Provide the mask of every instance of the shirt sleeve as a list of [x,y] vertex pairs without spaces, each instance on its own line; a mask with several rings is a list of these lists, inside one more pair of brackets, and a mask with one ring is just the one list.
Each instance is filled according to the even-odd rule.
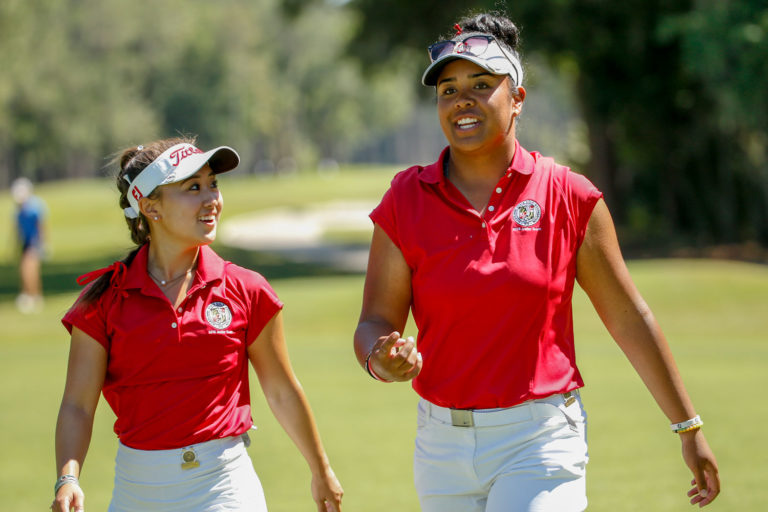
[[603,197],[603,194],[587,177],[569,170],[568,175],[569,205],[577,230],[579,241],[582,242],[593,210],[598,201]]
[[109,350],[109,339],[106,328],[107,324],[103,309],[101,306],[102,299],[107,292],[100,298],[93,302],[87,304],[82,302],[82,297],[84,290],[76,302],[62,318],[62,323],[71,335],[73,327],[76,327],[100,343],[105,349]]
[[249,322],[246,335],[246,342],[248,346],[255,341],[266,325],[284,305],[266,279],[258,273],[254,273],[256,278],[249,280],[251,288],[251,300],[249,318]]
[[374,223],[382,228],[394,244],[402,251],[401,245],[397,231],[395,200],[394,198],[395,194],[391,186],[384,195],[379,205],[373,210],[369,216]]

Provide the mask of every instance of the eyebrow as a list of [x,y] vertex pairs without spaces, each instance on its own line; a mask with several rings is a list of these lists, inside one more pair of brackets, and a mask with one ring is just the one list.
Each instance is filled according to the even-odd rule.
[[[203,179],[204,177],[201,173],[202,168],[201,170],[199,170],[194,174],[186,178],[179,183],[185,183],[188,181],[195,179]],[[217,176],[215,175],[217,174],[212,171],[208,174],[208,177]]]
[[[492,73],[485,71],[481,72],[475,73],[467,76],[469,77],[467,78],[475,78],[483,76],[494,76]],[[448,77],[438,81],[437,86],[438,86],[445,82],[455,81],[457,79],[454,77]]]

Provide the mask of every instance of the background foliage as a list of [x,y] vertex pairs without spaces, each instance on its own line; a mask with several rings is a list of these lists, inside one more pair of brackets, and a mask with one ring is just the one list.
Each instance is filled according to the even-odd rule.
[[625,246],[638,243],[697,245],[751,241],[768,242],[768,90],[763,83],[768,73],[768,4],[763,0],[724,2],[716,0],[630,0],[622,3],[605,0],[557,0],[475,1],[469,6],[461,0],[430,2],[352,0],[351,4],[363,12],[363,26],[356,42],[362,54],[370,57],[392,47],[422,48],[426,43],[454,33],[450,28],[462,15],[474,11],[497,8],[505,11],[522,29],[524,57],[543,56],[562,79],[573,83],[580,112],[587,127],[589,157],[581,168],[606,193],[606,199],[620,225],[627,229]]
[[239,149],[249,169],[290,170],[326,159],[343,160],[360,140],[372,137],[401,117],[411,103],[407,77],[395,73],[381,74],[365,82],[357,60],[346,55],[346,46],[356,26],[354,12],[315,3],[288,17],[277,0],[225,0],[214,2],[199,0],[138,0],[128,3],[117,0],[7,0],[0,5],[0,133],[0,186],[19,174],[38,180],[96,175],[117,148],[181,132],[197,134],[203,147],[224,142]]
[[408,0],[219,0],[134,0],[4,0],[0,8],[0,188],[21,174],[37,181],[95,175],[102,172],[108,156],[121,147],[180,132],[199,134],[201,146],[227,142],[241,151],[248,172],[285,172],[352,161],[426,163],[442,142],[431,112],[431,93],[417,80],[426,61],[425,45],[452,33],[452,24],[471,9],[501,9],[522,27],[523,51],[529,73],[529,97],[520,137],[528,148],[548,152],[588,175],[602,190],[624,234],[624,246],[707,246],[715,244],[768,244],[768,87],[768,4],[763,0],[724,2],[717,0],[520,0],[514,1]]

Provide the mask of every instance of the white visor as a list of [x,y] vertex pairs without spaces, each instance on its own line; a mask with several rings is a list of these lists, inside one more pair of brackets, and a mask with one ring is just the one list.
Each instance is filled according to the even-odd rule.
[[130,183],[127,195],[128,200],[131,206],[124,209],[125,216],[132,219],[138,217],[140,199],[152,193],[156,187],[181,181],[193,175],[207,163],[216,174],[234,169],[240,162],[239,156],[233,148],[223,146],[204,152],[189,143],[183,143],[172,146],[140,172],[138,176]]
[[520,87],[523,82],[523,69],[518,57],[507,50],[492,37],[480,54],[473,53],[471,47],[464,44],[463,42],[476,36],[486,37],[488,34],[476,33],[464,34],[451,40],[447,40],[436,44],[449,43],[445,51],[428,66],[422,77],[422,84],[428,86],[436,86],[438,77],[444,66],[451,61],[458,59],[467,60],[496,75],[509,75],[515,86]]

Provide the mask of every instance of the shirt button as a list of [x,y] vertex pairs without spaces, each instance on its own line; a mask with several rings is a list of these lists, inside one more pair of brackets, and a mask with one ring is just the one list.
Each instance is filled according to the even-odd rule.
[[486,222],[483,222],[482,225],[483,228],[486,228]]
[[171,324],[172,328],[176,328],[177,327],[177,323],[175,322],[174,322]]
[[491,205],[491,206],[488,207],[488,209],[491,213],[492,212],[495,210],[495,207]]
[[182,307],[179,307],[177,311],[180,313],[184,310],[183,309]]
[[502,192],[502,188],[500,187],[498,187],[495,189],[496,193],[500,193]]

